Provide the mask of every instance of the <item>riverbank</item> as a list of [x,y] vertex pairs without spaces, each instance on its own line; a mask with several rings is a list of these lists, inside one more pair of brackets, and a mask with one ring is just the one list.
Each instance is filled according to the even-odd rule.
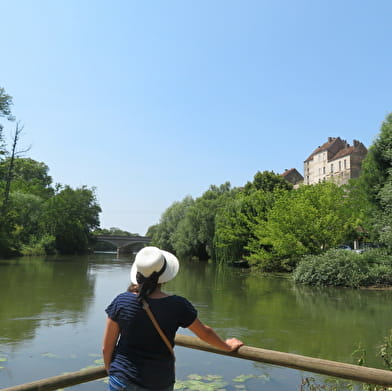
[[313,256],[306,256],[298,264],[293,273],[293,278],[295,282],[309,285],[328,286],[337,286],[368,289],[392,289],[392,256],[386,253],[386,251],[381,249],[374,249],[359,253],[352,251],[334,249],[319,255]]

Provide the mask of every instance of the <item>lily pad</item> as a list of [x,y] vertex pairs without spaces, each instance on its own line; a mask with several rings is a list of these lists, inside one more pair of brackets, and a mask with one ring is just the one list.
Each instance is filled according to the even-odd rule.
[[3,357],[0,357],[0,362],[3,362],[7,361],[7,358]]
[[214,375],[210,374],[203,377],[203,379],[207,381],[220,380],[224,379],[223,378],[223,376],[219,375]]
[[190,374],[192,375],[188,375],[187,378],[193,380],[201,380],[204,378],[200,375],[196,374]]
[[251,374],[247,375],[243,375],[245,374],[241,375],[240,375],[233,379],[231,379],[235,382],[244,382],[252,378],[255,378],[256,376]]
[[105,364],[104,363],[104,361],[101,357],[101,359],[98,359],[94,360],[94,364],[101,365]]
[[191,376],[200,378],[200,380],[191,379],[183,381],[177,380],[174,389],[177,391],[225,391],[224,387],[228,384],[219,380],[215,380],[211,382],[202,381],[203,376],[197,375],[189,375]]

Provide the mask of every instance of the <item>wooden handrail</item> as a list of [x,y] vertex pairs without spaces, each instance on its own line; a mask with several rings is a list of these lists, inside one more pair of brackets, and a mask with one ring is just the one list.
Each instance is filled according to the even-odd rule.
[[[224,352],[211,346],[197,338],[191,336],[177,335],[175,339],[177,345],[189,348],[225,355],[248,360],[272,364],[320,374],[388,387],[392,387],[392,371],[366,367],[310,357],[247,346],[242,346],[235,352]],[[69,373],[3,389],[0,391],[51,391],[102,378],[107,376],[106,372],[103,366]]]
[[299,355],[264,349],[247,346],[243,346],[233,353],[224,352],[211,346],[197,338],[183,335],[176,335],[176,345],[210,352],[249,360],[277,365],[315,373],[327,375],[366,383],[392,387],[392,371],[385,370],[361,366]]

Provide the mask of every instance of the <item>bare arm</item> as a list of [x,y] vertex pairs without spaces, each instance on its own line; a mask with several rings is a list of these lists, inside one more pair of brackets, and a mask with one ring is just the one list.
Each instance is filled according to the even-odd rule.
[[113,352],[117,342],[120,333],[120,329],[118,323],[107,317],[106,326],[104,331],[102,351],[105,368],[108,373],[109,368],[112,358]]
[[243,345],[243,342],[235,338],[230,338],[225,341],[219,337],[216,333],[212,328],[208,326],[203,324],[197,317],[196,319],[188,328],[196,335],[201,339],[209,344],[218,348],[225,351],[236,351],[239,347]]

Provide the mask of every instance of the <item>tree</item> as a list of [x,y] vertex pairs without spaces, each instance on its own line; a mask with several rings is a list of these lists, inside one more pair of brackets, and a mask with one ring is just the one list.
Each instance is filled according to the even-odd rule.
[[42,232],[44,232],[54,236],[56,240],[56,247],[58,251],[65,254],[82,253],[87,251],[89,246],[92,231],[99,226],[99,215],[101,209],[97,202],[94,191],[84,186],[75,190],[68,186],[66,186],[54,196],[48,199],[44,204],[41,225]]
[[188,209],[194,202],[193,198],[187,195],[182,201],[178,202],[174,202],[162,215],[159,224],[149,228],[147,235],[152,238],[152,244],[171,252],[175,252],[174,247],[174,237],[178,229],[180,222],[183,220]]
[[249,193],[242,191],[235,193],[233,198],[228,199],[224,207],[218,210],[216,218],[216,225],[214,241],[218,260],[225,262],[232,262],[240,260],[249,256],[249,252],[248,247],[252,241],[256,240],[254,233],[255,228],[261,221],[265,221],[268,210],[272,207],[274,200],[274,191],[255,190]]
[[10,195],[10,203],[12,214],[11,214],[14,227],[12,236],[13,238],[13,247],[19,251],[22,245],[29,243],[33,237],[35,238],[39,236],[39,231],[40,221],[44,200],[38,196],[33,194],[20,192],[12,192]]
[[109,229],[99,228],[95,230],[94,230],[93,234],[96,235],[103,235],[122,236],[138,236],[140,235],[136,233],[132,233],[121,229],[117,227],[110,227]]
[[370,147],[366,156],[362,164],[360,183],[364,188],[370,200],[378,206],[380,206],[380,200],[379,193],[392,174],[392,113],[390,113],[383,122],[378,136]]
[[[249,258],[254,264],[258,264],[266,271],[291,269],[302,255],[309,254],[317,254],[328,248],[333,247],[345,241],[353,232],[359,224],[357,211],[345,189],[330,182],[307,186],[303,186],[292,192],[281,192],[274,204],[267,214],[267,219],[256,226],[255,231],[256,240],[251,243],[249,247],[251,254]],[[269,251],[264,247],[269,246]]]
[[[49,168],[45,163],[36,161],[30,158],[24,158],[16,157],[13,162],[11,191],[15,191],[32,194],[40,197],[46,199],[54,195],[54,190],[52,186],[52,177],[48,174]],[[1,162],[0,163],[0,177],[6,177],[8,175],[9,168],[11,164],[11,158],[8,158]]]
[[230,183],[227,182],[219,186],[211,185],[209,189],[200,197],[196,199],[194,203],[187,209],[184,218],[179,222],[178,227],[173,235],[173,246],[176,253],[181,256],[196,257],[201,260],[216,259],[214,243],[215,229],[215,219],[219,210],[225,206],[227,201],[231,196],[232,192]]
[[[6,94],[4,88],[0,87],[0,117],[8,116],[8,119],[12,119],[11,114],[12,98],[10,95]],[[1,123],[0,126],[0,157],[5,154],[5,143],[3,137],[3,127]]]
[[392,188],[392,113],[390,113],[383,122],[378,136],[370,147],[367,155],[362,164],[361,174],[358,180],[353,182],[357,189],[363,193],[362,197],[367,199],[368,203],[366,220],[364,222],[366,234],[372,241],[381,243],[390,248],[392,247],[392,232],[392,198],[390,195]]
[[253,182],[249,182],[245,185],[244,190],[248,193],[255,190],[262,190],[266,192],[271,192],[277,189],[287,190],[291,190],[293,188],[292,184],[287,181],[280,175],[276,174],[272,171],[264,171],[262,172],[258,171],[254,176]]
[[11,190],[11,184],[14,178],[14,171],[15,159],[17,159],[18,155],[27,151],[28,149],[24,151],[17,151],[16,148],[22,132],[23,130],[23,126],[21,127],[17,122],[14,134],[12,148],[11,153],[6,171],[4,178],[5,183],[4,186],[4,193],[2,201],[1,210],[1,215],[4,216],[7,214],[8,210],[9,195]]

